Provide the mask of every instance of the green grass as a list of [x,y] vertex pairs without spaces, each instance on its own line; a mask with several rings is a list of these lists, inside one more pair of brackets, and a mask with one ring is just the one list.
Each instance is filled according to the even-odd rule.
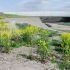
[[13,14],[2,14],[1,16],[0,14],[0,19],[5,18],[24,18],[26,16],[22,16]]
[[22,16],[14,14],[5,14],[5,17],[10,18],[24,18],[26,16]]

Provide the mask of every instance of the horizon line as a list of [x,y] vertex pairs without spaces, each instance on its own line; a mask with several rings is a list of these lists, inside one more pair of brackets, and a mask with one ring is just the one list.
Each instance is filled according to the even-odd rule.
[[12,14],[24,16],[56,16],[61,17],[59,16],[66,17],[70,17],[70,12],[68,11],[64,12],[66,11],[46,11],[48,12],[44,11],[46,12],[40,11],[42,12],[4,12],[2,13],[8,14]]

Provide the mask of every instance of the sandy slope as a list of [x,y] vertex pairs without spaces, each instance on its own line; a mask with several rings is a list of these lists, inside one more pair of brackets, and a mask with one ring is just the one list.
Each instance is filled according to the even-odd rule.
[[14,23],[12,22],[17,23],[25,23],[29,24],[40,27],[45,28],[47,28],[47,26],[40,21],[39,17],[27,17],[23,18],[7,18],[3,19],[10,22],[10,23]]
[[41,21],[39,17],[25,17],[23,18],[5,18],[4,20],[8,21],[8,22],[13,24],[16,23],[24,23],[22,24],[26,23],[29,24],[40,27],[45,29],[54,30],[66,31],[70,31],[70,26],[60,25],[59,26],[56,22],[55,24],[53,23],[47,23],[49,24],[53,27],[49,27],[43,23]]
[[0,70],[59,70],[58,66],[56,65],[58,64],[53,64],[49,61],[45,64],[43,64],[37,61],[31,60],[33,61],[27,60],[29,59],[24,58],[18,54],[29,54],[29,52],[31,48],[25,47],[20,47],[22,48],[17,48],[13,50],[12,51],[10,54],[0,53]]

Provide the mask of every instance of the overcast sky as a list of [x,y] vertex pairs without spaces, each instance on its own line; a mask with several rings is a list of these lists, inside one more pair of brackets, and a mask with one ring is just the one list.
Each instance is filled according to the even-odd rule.
[[12,11],[16,12],[16,11],[20,12],[29,11],[70,11],[70,0],[0,0],[0,11],[7,11],[12,12]]
[[70,0],[0,0],[0,11],[5,12],[32,12],[39,11],[37,12],[46,11],[44,12],[51,11],[57,11],[70,12]]

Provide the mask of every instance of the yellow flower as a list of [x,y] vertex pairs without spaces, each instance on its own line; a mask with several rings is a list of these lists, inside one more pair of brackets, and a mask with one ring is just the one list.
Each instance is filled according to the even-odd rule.
[[1,38],[6,39],[8,38],[9,40],[11,37],[11,32],[6,31],[2,31],[0,32],[1,34]]

